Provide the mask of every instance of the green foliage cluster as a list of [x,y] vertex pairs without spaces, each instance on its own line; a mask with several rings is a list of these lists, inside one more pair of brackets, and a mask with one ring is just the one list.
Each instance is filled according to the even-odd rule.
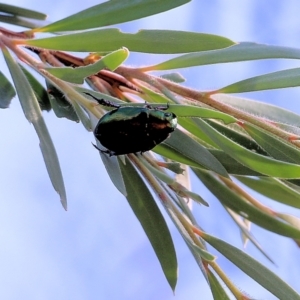
[[[101,29],[101,27],[134,20],[165,11],[189,2],[188,0],[145,0],[115,1],[111,0],[51,24],[40,26],[40,21],[47,17],[40,13],[9,5],[0,4],[0,21],[30,28],[20,33],[1,29],[1,49],[13,79],[13,86],[0,71],[0,108],[6,108],[17,93],[26,117],[33,124],[40,141],[40,146],[51,181],[60,198],[63,207],[67,210],[67,199],[61,170],[55,149],[43,118],[42,110],[53,110],[58,117],[64,117],[81,123],[90,132],[106,110],[83,92],[88,92],[99,98],[126,105],[139,99],[141,103],[169,103],[169,110],[177,115],[179,123],[178,129],[163,143],[155,147],[152,152],[114,157],[99,153],[116,188],[125,196],[145,231],[160,262],[163,271],[173,291],[177,281],[177,259],[172,239],[165,221],[148,187],[155,193],[188,245],[212,291],[214,299],[230,299],[223,282],[236,299],[250,299],[247,295],[238,289],[219,266],[213,253],[208,252],[206,244],[211,245],[240,269],[280,299],[300,299],[300,295],[280,278],[244,252],[202,230],[186,202],[190,199],[207,206],[207,201],[187,188],[187,172],[193,172],[220,202],[241,230],[245,241],[249,240],[268,258],[249,230],[249,221],[263,228],[299,242],[300,238],[299,220],[292,216],[275,211],[265,206],[238,185],[238,181],[267,197],[293,207],[300,208],[300,147],[299,136],[300,116],[284,109],[231,95],[236,93],[299,86],[300,68],[266,74],[230,84],[217,90],[206,92],[194,90],[181,85],[182,77],[176,73],[167,74],[160,77],[154,76],[148,72],[170,70],[210,64],[276,58],[300,59],[300,50],[289,48],[248,43],[236,43],[224,37],[201,33],[164,30],[142,30],[134,34],[123,33],[117,28]],[[155,65],[138,68],[127,67],[124,63],[130,52],[169,54],[179,54],[175,57]],[[62,51],[83,52],[94,52],[83,59]],[[45,80],[45,84],[41,84],[34,75],[37,71]],[[36,34],[51,33],[51,37],[34,38]],[[177,180],[179,176],[185,178],[184,182]]]

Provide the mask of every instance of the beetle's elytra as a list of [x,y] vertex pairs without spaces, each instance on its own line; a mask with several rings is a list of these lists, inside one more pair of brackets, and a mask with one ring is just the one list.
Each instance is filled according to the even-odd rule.
[[113,155],[117,155],[149,151],[169,137],[169,134],[174,131],[177,125],[177,120],[176,115],[170,112],[165,112],[169,106],[156,108],[146,105],[142,107],[127,106],[121,107],[103,99],[99,99],[90,94],[86,93],[95,99],[99,104],[117,108],[105,114],[99,121],[94,131],[94,135],[107,150],[98,149],[99,151]]

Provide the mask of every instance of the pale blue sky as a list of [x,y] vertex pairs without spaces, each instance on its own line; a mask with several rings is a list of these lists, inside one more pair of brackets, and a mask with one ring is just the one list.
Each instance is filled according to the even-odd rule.
[[[69,212],[63,210],[48,178],[33,127],[25,119],[16,97],[8,110],[0,110],[1,145],[0,170],[0,284],[0,299],[63,300],[95,299],[150,300],[154,299],[175,300],[213,299],[209,289],[192,256],[174,227],[167,218],[175,242],[179,263],[179,278],[175,296],[170,289],[162,273],[158,262],[145,235],[123,196],[115,189],[107,175],[97,152],[91,145],[93,138],[81,125],[54,117],[53,113],[46,113],[45,118],[59,157],[67,191]],[[246,0],[210,1],[195,0],[187,5],[167,13],[120,25],[123,31],[136,31],[143,28],[161,28],[197,31],[222,35],[237,41],[251,41],[300,48],[299,31],[300,26],[299,11],[299,2],[295,0],[275,1]],[[217,88],[248,77],[300,65],[296,60],[271,60],[265,61],[208,66],[179,71],[187,78],[186,85],[201,89]],[[253,226],[253,233],[272,258],[276,261],[277,266],[272,265],[250,244],[246,251],[265,264],[285,280],[300,293],[299,279],[300,275],[299,249],[292,241]],[[200,225],[207,231],[236,245],[241,247],[239,231],[215,199],[193,178],[193,189],[201,194],[210,204],[210,208],[196,207],[195,212]],[[90,0],[82,2],[55,0],[29,1],[2,1],[12,4],[39,10],[48,14],[50,20],[56,20],[100,2]],[[299,103],[300,88],[275,91],[248,93],[243,96],[276,104],[300,113]],[[218,254],[220,264],[240,289],[246,291],[256,299],[272,300],[276,299],[244,275]],[[136,65],[162,61],[163,57],[132,54],[128,63]],[[266,199],[262,199],[271,207],[300,216],[299,211],[295,211]]]

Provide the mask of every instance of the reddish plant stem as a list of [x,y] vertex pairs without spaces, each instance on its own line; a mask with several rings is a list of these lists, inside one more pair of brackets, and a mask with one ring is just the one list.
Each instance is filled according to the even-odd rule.
[[144,73],[137,69],[122,66],[115,70],[115,72],[130,80],[130,79],[134,78],[145,82],[160,90],[162,93],[165,88],[179,96],[188,98],[205,104],[209,106],[222,112],[227,113],[232,116],[240,120],[246,121],[250,123],[258,126],[270,132],[286,141],[291,143],[300,148],[300,137],[283,130],[274,125],[270,121],[263,118],[257,117],[244,111],[240,110],[229,105],[212,98],[210,94],[206,92],[200,92],[195,90],[175,83],[162,78],[147,74]]

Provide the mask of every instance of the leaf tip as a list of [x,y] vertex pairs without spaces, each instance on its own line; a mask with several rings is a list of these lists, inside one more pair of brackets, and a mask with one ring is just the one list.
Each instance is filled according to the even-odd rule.
[[60,200],[63,207],[65,211],[68,211],[67,203],[67,199],[65,197],[61,197],[61,199]]

